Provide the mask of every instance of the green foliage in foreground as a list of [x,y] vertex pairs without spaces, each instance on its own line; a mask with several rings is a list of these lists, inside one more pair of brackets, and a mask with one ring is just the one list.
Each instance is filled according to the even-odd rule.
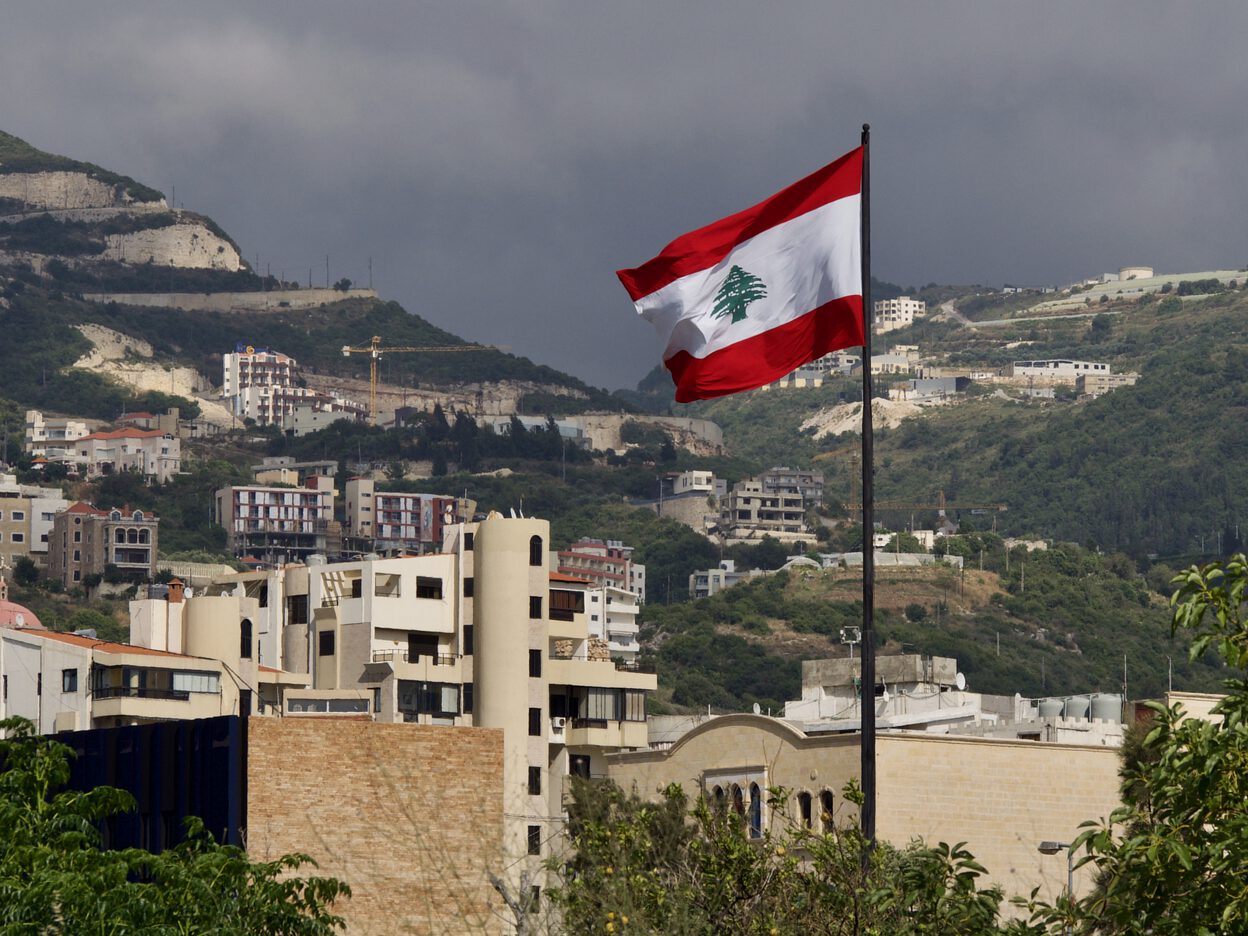
[[1248,560],[1242,552],[1226,562],[1193,567],[1175,578],[1173,627],[1193,631],[1192,656],[1214,649],[1238,675],[1226,683],[1227,696],[1213,710],[1214,721],[1185,717],[1181,707],[1153,704],[1152,728],[1121,772],[1125,804],[1106,819],[1088,823],[1072,847],[1085,853],[1080,862],[1096,868],[1099,887],[1078,902],[1060,901],[1055,907],[1032,900],[1033,920],[1056,932],[1068,924],[1078,933],[1135,934],[1159,936],[1207,936],[1248,931],[1248,803],[1242,786],[1248,761],[1248,623],[1243,612],[1248,583]]
[[186,841],[158,855],[139,850],[102,851],[98,826],[109,817],[134,809],[133,797],[123,791],[103,786],[87,792],[57,791],[68,781],[70,750],[54,740],[34,735],[29,721],[8,718],[0,726],[10,737],[0,743],[0,830],[0,932],[7,934],[169,934],[215,933],[225,936],[321,936],[339,931],[344,922],[329,911],[334,901],[351,895],[346,884],[331,878],[290,876],[313,861],[304,855],[288,855],[271,862],[252,862],[241,848],[216,844],[197,820],[190,821]]
[[[892,936],[968,936],[1005,932],[997,925],[1001,891],[980,886],[984,870],[962,845],[927,847],[917,843],[900,850],[880,844],[863,870],[864,840],[855,825],[833,828],[832,817],[825,817],[828,831],[792,826],[751,836],[744,817],[701,798],[690,807],[679,784],[670,786],[659,803],[646,803],[598,780],[574,782],[569,824],[571,856],[561,855],[548,866],[559,880],[548,894],[570,933],[661,934],[665,936],[770,936],[876,934]],[[767,794],[770,810],[786,812],[785,792],[773,788]],[[852,802],[861,802],[861,793],[851,784],[843,793]]]

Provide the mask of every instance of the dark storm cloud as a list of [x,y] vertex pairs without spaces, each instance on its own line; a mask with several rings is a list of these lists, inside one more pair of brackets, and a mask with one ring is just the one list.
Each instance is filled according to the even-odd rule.
[[940,3],[535,3],[524,3],[72,4],[26,5],[7,10],[0,38],[0,82],[7,92],[0,126],[42,147],[129,173],[219,220],[261,265],[291,278],[323,280],[327,252],[333,277],[366,281],[369,256],[381,294],[465,337],[500,344],[603,386],[631,385],[657,361],[652,335],[635,317],[611,271],[646,260],[674,235],[751,203],[855,145],[862,120],[872,122],[876,274],[898,282],[1064,282],[1134,262],[1169,271],[1243,265],[1248,187],[1243,185],[1248,64],[1240,49],[1248,15],[1235,5]]

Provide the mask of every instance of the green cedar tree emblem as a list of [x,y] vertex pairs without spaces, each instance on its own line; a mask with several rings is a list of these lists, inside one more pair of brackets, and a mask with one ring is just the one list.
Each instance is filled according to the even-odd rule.
[[712,315],[716,318],[731,314],[733,324],[746,318],[746,309],[748,305],[766,296],[766,286],[760,278],[749,273],[739,266],[733,265],[715,297]]

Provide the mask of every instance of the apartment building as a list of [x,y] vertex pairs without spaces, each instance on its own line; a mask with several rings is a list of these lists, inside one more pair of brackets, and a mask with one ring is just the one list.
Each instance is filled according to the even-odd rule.
[[585,579],[601,586],[613,586],[627,591],[636,596],[639,604],[644,604],[646,588],[645,565],[632,561],[633,547],[625,546],[622,541],[585,538],[569,545],[569,549],[558,551],[558,572]]
[[296,408],[311,407],[313,411],[330,414],[335,418],[364,419],[368,410],[363,404],[332,394],[301,386],[297,382],[297,361],[289,356],[273,350],[239,343],[234,352],[223,355],[223,376],[221,396],[239,419],[253,419],[257,425],[286,427],[292,424]]
[[48,552],[48,570],[51,577],[60,580],[67,589],[92,576],[105,574],[109,567],[114,567],[123,578],[134,580],[150,579],[156,572],[159,519],[152,513],[126,507],[101,509],[85,502],[76,502],[54,516]]
[[346,532],[348,536],[370,540],[377,551],[406,551],[425,552],[440,548],[445,527],[461,521],[458,499],[452,496],[419,493],[376,491],[376,482],[366,478],[352,478],[345,484],[346,518]]
[[68,508],[69,503],[58,488],[19,484],[13,474],[0,474],[0,566],[12,567],[20,557],[27,556],[46,568],[48,553],[48,546],[56,513]]
[[769,493],[760,479],[747,479],[736,484],[726,500],[722,514],[720,531],[726,542],[750,542],[769,536],[786,543],[815,543],[815,537],[807,532],[804,521],[805,499],[801,493]]
[[90,433],[76,440],[63,459],[91,478],[124,471],[134,471],[158,483],[169,482],[180,470],[180,441],[176,434],[156,429],[124,428]]
[[767,494],[784,495],[799,494],[807,506],[818,506],[823,501],[824,477],[821,471],[792,469],[782,466],[769,469],[759,477],[763,492]]
[[910,297],[903,296],[893,299],[874,301],[874,318],[875,328],[878,333],[883,333],[912,325],[916,317],[926,315],[926,303],[922,300],[917,300]]
[[67,418],[46,417],[40,410],[27,410],[25,414],[25,432],[24,451],[33,458],[42,457],[54,462],[64,460],[65,455],[73,449],[73,443],[88,434],[91,430],[86,422]]
[[[605,647],[607,658],[628,664],[636,660],[639,649],[637,637],[639,630],[638,622],[639,604],[635,595],[623,589],[612,586],[598,586],[588,580],[552,571],[550,577],[552,584],[552,599],[551,618],[558,620],[573,620],[568,609],[554,606],[556,592],[561,600],[570,600],[585,612],[589,636],[601,648]],[[567,595],[577,595],[572,600]]]
[[218,490],[215,495],[215,521],[227,530],[227,547],[235,556],[256,558],[268,562],[297,562],[313,555],[324,555],[336,552],[340,546],[341,528],[334,520],[334,501],[336,494],[331,476],[315,475],[307,477],[302,487],[256,485],[232,486]]

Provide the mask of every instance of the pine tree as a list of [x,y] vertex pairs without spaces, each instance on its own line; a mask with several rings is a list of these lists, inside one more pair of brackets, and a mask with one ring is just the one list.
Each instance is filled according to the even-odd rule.
[[712,314],[716,318],[731,314],[733,323],[743,320],[746,316],[746,309],[749,304],[766,296],[766,287],[761,279],[749,273],[739,266],[733,265],[716,296]]

